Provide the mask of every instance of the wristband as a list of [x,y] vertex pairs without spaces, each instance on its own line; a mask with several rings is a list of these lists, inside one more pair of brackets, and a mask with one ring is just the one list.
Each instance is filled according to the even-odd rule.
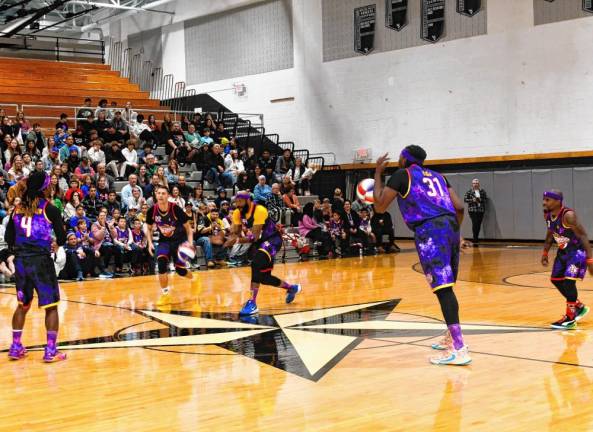
[[547,250],[543,250],[542,255],[546,257],[548,256],[548,252]]
[[587,264],[593,264],[593,258],[588,258],[586,261]]

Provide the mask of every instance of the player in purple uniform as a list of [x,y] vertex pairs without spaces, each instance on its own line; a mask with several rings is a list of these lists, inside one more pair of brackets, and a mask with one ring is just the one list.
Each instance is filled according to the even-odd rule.
[[192,279],[192,273],[188,271],[186,263],[178,258],[178,246],[187,241],[191,245],[193,245],[193,231],[186,214],[180,207],[168,201],[170,191],[163,185],[156,187],[156,198],[157,202],[148,212],[146,217],[145,232],[148,245],[148,253],[154,257],[155,251],[153,240],[153,229],[155,225],[159,232],[158,248],[156,252],[161,294],[157,302],[157,307],[168,307],[171,303],[168,273],[168,268],[170,260],[174,261],[177,274],[188,279]]
[[6,241],[15,254],[15,278],[18,304],[12,319],[13,339],[8,355],[11,360],[20,360],[27,354],[21,340],[26,315],[33,301],[33,293],[37,292],[39,308],[45,309],[45,321],[47,333],[47,344],[43,359],[47,363],[66,359],[66,355],[57,350],[56,344],[59,322],[57,307],[60,299],[59,287],[53,261],[50,256],[53,230],[58,245],[64,245],[66,237],[59,210],[43,197],[43,191],[49,186],[50,178],[43,172],[34,172],[27,180],[27,188],[20,205],[11,216],[6,229]]
[[576,286],[576,279],[583,280],[588,267],[589,273],[593,275],[593,260],[591,247],[585,230],[578,220],[575,211],[563,206],[563,193],[557,190],[545,191],[543,197],[543,207],[546,214],[547,233],[541,262],[544,267],[548,265],[548,253],[554,241],[558,244],[558,251],[553,266],[551,277],[551,281],[566,299],[566,313],[561,319],[551,324],[551,328],[564,329],[575,329],[578,321],[589,312],[589,308],[578,300],[578,292]]
[[410,145],[402,151],[399,160],[400,169],[391,176],[385,187],[382,186],[381,176],[389,159],[387,153],[377,160],[374,191],[375,210],[379,213],[385,212],[390,203],[397,197],[400,211],[406,224],[415,234],[416,249],[426,278],[438,298],[447,327],[447,333],[442,341],[433,345],[434,349],[447,351],[444,355],[431,358],[431,364],[466,365],[472,362],[467,347],[464,343],[459,322],[459,307],[453,288],[457,278],[461,240],[460,227],[464,213],[463,204],[443,175],[422,166],[427,154],[420,146]]
[[[239,315],[246,316],[258,314],[256,300],[260,284],[268,285],[284,289],[287,293],[285,300],[287,304],[293,302],[297,294],[301,292],[301,286],[297,284],[290,284],[272,275],[275,254],[282,248],[282,239],[274,221],[268,214],[266,207],[254,202],[250,193],[245,191],[239,191],[235,197],[236,208],[232,215],[232,234],[225,244],[229,248],[238,243],[252,243],[255,249],[251,265],[251,297],[245,304],[241,310]],[[246,236],[242,236],[243,227],[249,229],[250,233]]]

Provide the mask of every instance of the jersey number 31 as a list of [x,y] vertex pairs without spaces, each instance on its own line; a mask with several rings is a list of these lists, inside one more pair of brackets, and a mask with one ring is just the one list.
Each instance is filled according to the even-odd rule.
[[427,185],[429,189],[427,193],[428,197],[436,197],[437,195],[444,196],[444,191],[442,187],[438,178],[433,178],[423,177],[423,183]]

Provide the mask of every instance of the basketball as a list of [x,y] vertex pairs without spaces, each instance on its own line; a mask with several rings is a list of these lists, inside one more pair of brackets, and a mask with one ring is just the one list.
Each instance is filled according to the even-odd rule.
[[358,198],[364,202],[368,204],[374,204],[374,198],[373,194],[374,188],[374,179],[368,178],[359,182],[356,189],[356,193]]
[[178,251],[178,257],[181,261],[186,262],[188,262],[195,258],[195,248],[188,242],[184,242],[179,246]]

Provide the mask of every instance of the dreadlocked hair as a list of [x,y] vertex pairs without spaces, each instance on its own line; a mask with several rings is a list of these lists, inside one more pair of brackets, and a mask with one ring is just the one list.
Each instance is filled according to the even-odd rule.
[[[425,150],[421,147],[417,145],[410,145],[406,147],[405,146],[405,150],[418,161],[416,164],[421,166],[426,158],[427,154]],[[413,162],[407,161],[406,163],[406,167],[407,167],[413,164]]]
[[41,198],[39,195],[37,195],[31,198],[28,194],[24,194],[26,195],[22,199],[21,204],[21,208],[22,212],[25,216],[32,217],[35,213],[39,205],[39,202]]

